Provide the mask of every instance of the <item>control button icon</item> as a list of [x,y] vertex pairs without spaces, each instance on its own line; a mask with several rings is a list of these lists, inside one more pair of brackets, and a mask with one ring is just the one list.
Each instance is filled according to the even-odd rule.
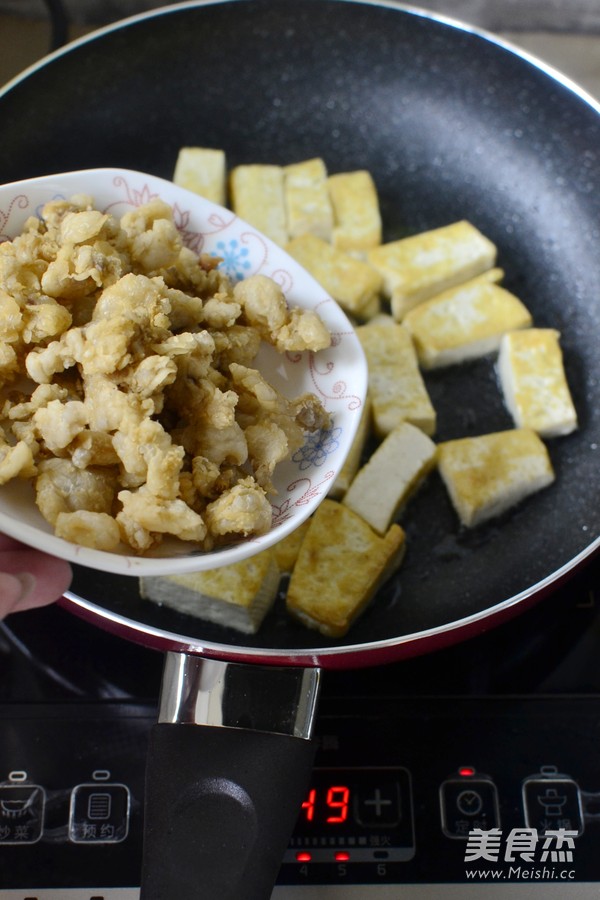
[[44,813],[46,796],[44,789],[40,786],[27,783],[27,773],[19,771],[10,773],[8,782],[0,783],[0,845],[33,844],[40,840],[43,832]]
[[108,792],[94,792],[89,795],[88,800],[87,817],[91,820],[103,821],[110,819],[112,807],[112,794]]
[[537,796],[537,802],[543,807],[544,811],[547,816],[561,816],[568,799],[566,794],[559,794],[558,790],[554,787],[546,787],[545,791]]
[[355,812],[357,820],[363,826],[379,826],[396,827],[400,821],[401,813],[400,796],[398,782],[391,779],[387,780],[382,778],[379,783],[363,793],[356,794],[355,803]]
[[129,831],[130,793],[126,785],[102,781],[111,774],[103,771],[94,773],[95,782],[77,785],[71,792],[69,823],[69,839],[75,843],[97,844],[102,843],[115,843],[125,840]]
[[584,827],[580,793],[577,783],[569,776],[560,774],[555,766],[545,766],[538,773],[525,779],[522,786],[522,794],[526,827],[537,829],[540,834],[550,830],[563,829],[581,834]]
[[467,816],[475,816],[479,814],[483,808],[484,802],[480,793],[476,790],[470,788],[459,793],[456,799],[456,805],[458,810],[463,814]]
[[478,774],[474,772],[466,776],[452,777],[443,782],[440,788],[440,802],[442,830],[447,837],[466,840],[469,832],[473,829],[489,830],[499,827],[500,820],[497,790],[495,784],[488,776]]

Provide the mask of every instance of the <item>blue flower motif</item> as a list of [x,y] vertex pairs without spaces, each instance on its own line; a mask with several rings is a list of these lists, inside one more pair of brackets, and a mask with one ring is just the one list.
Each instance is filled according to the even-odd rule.
[[220,268],[225,270],[226,275],[230,280],[235,281],[242,280],[251,268],[251,263],[249,259],[249,248],[241,247],[238,241],[234,239],[227,244],[222,241],[218,242],[216,246],[216,251],[211,255],[223,258]]
[[293,455],[292,460],[298,464],[300,470],[302,471],[312,467],[321,467],[326,461],[328,456],[339,448],[339,439],[342,432],[342,427],[332,427],[329,429],[323,429],[310,435],[305,445],[301,448]]
[[[45,200],[37,206],[35,210],[35,214],[37,218],[41,219],[44,206],[49,201]],[[51,201],[61,200],[65,200],[67,199],[65,195],[59,193],[55,193],[51,198]]]

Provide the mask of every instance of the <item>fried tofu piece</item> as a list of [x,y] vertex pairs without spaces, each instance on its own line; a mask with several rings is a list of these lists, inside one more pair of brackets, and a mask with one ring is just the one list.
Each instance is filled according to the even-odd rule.
[[371,174],[365,170],[333,174],[328,178],[329,194],[333,208],[334,222],[332,242],[337,249],[350,253],[363,253],[380,244],[382,237],[382,226],[377,189]]
[[461,523],[468,527],[474,527],[489,519],[500,515],[527,497],[552,483],[555,477],[547,449],[543,442],[532,429],[511,429],[475,437],[469,437],[441,443],[438,449],[438,468]]
[[513,294],[481,275],[457,287],[449,289],[424,302],[409,312],[402,321],[413,337],[420,364],[425,370],[458,363],[483,356],[497,350],[503,335],[510,331],[529,327],[532,323],[532,316],[522,302]]
[[494,266],[497,253],[496,246],[474,226],[465,219],[450,225],[424,232],[376,247],[368,252],[368,261],[379,271],[383,278],[385,295],[390,298],[393,317],[400,322],[409,310],[438,293],[473,278]]
[[226,204],[226,158],[223,150],[193,146],[180,148],[176,162],[173,177],[174,183],[222,206]]
[[517,427],[530,427],[544,438],[569,434],[578,427],[577,413],[571,395],[564,368],[559,331],[547,328],[532,328],[522,331],[515,331],[504,336],[501,343],[498,361],[498,370],[506,405]]
[[310,526],[304,539],[287,591],[287,611],[308,627],[334,638],[343,637],[351,625],[365,609],[378,589],[400,566],[405,552],[405,533],[399,525],[393,525],[383,537],[378,536],[361,517],[348,508],[329,499],[324,499],[310,521]]
[[284,189],[284,167],[267,164],[249,164],[235,167],[230,174],[230,193],[232,209],[236,214],[279,245],[283,246],[288,239],[286,220]]
[[372,404],[374,429],[378,437],[384,437],[404,420],[413,424],[430,436],[436,431],[436,415],[420,371],[416,352],[411,335],[403,325],[397,323],[390,317],[381,317],[376,321],[358,327],[356,331],[366,356],[368,364],[368,389]]
[[290,241],[285,248],[290,255],[298,261],[347,312],[360,317],[362,310],[377,298],[381,287],[381,277],[370,265],[339,250],[315,235],[305,234]]
[[368,461],[358,472],[351,484],[342,502],[360,516],[381,536],[386,532],[394,518],[398,516],[434,466],[436,458],[436,444],[418,428],[406,422],[402,423],[392,430],[377,448]]
[[333,222],[333,210],[329,195],[327,180],[327,170],[324,162],[320,157],[288,165],[284,169],[284,191],[287,219],[287,230],[290,238],[294,238],[306,233],[314,234],[326,241],[331,241]]
[[328,496],[333,499],[341,500],[347,491],[359,468],[366,443],[370,435],[372,426],[372,404],[369,395],[366,396],[356,433],[343,465],[328,492]]
[[375,294],[369,302],[362,307],[359,312],[354,315],[354,318],[362,322],[368,322],[382,313],[382,298],[380,294]]
[[140,578],[140,593],[143,598],[192,616],[249,634],[256,633],[277,596],[280,579],[280,573],[271,547],[250,558],[234,564],[208,571],[164,576],[150,576]]
[[310,523],[310,519],[305,521],[284,538],[273,545],[272,550],[279,569],[282,574],[287,574],[291,573],[293,569],[300,551],[301,546],[307,531]]

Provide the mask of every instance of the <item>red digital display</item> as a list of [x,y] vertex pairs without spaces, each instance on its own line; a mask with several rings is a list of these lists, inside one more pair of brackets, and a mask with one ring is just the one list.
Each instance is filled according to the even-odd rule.
[[311,822],[314,820],[317,793],[316,789],[311,789],[307,799],[302,803],[301,807],[304,812],[305,820]]
[[350,791],[347,786],[331,786],[327,792],[326,803],[328,808],[337,811],[331,815],[325,820],[330,824],[339,824],[346,821],[348,814]]
[[332,825],[345,823],[348,818],[351,791],[347,785],[332,785],[319,789],[311,788],[306,799],[302,804],[302,816],[306,822],[320,821]]
[[325,863],[341,865],[365,862],[380,863],[410,859],[414,854],[414,840],[410,780],[409,772],[401,768],[318,768],[313,769],[312,778],[302,802],[298,818],[285,860],[303,866]]
[[296,828],[298,834],[309,836],[311,840],[326,834],[341,840],[351,836],[355,839],[375,828],[382,831],[397,827],[402,819],[402,810],[400,780],[397,770],[373,770],[353,769],[343,770],[315,769],[312,780],[302,803]]

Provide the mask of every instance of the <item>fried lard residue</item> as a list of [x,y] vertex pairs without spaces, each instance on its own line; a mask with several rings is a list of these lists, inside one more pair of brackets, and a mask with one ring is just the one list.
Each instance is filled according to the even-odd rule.
[[169,205],[157,199],[118,218],[95,209],[92,197],[77,195],[70,200],[49,202],[39,218],[30,218],[18,238],[0,244],[0,383],[3,388],[0,429],[0,485],[16,477],[33,480],[37,505],[58,536],[81,545],[111,551],[123,542],[140,555],[157,546],[168,533],[207,550],[233,539],[267,532],[271,525],[272,476],[276,466],[304,444],[306,431],[324,428],[330,419],[318,399],[310,393],[291,400],[276,390],[253,365],[262,340],[282,351],[322,350],[330,345],[329,333],[315,312],[289,308],[277,283],[258,274],[233,286],[219,269],[216,258],[196,254],[184,246]]

